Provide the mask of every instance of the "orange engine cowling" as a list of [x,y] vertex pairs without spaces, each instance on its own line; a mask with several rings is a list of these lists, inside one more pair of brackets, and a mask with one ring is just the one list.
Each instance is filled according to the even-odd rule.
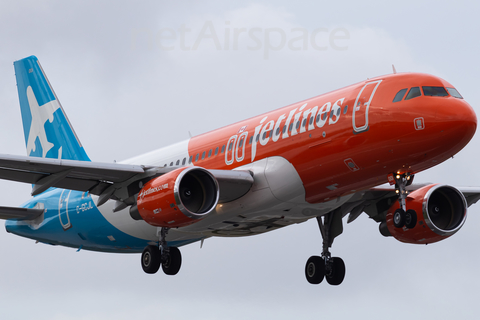
[[137,200],[138,214],[148,223],[154,226],[161,227],[180,227],[192,224],[200,220],[213,211],[217,204],[219,199],[219,190],[218,183],[214,176],[204,168],[198,167],[189,167],[178,169],[153,179],[146,183],[139,193]]
[[406,200],[406,208],[415,210],[417,214],[417,223],[411,230],[405,227],[401,228],[395,228],[393,221],[393,214],[399,207],[398,200],[389,210],[386,217],[386,225],[391,235],[401,242],[417,244],[424,244],[433,243],[444,239],[456,233],[463,225],[466,219],[467,204],[465,198],[461,192],[452,186],[433,184],[421,188],[409,194]]

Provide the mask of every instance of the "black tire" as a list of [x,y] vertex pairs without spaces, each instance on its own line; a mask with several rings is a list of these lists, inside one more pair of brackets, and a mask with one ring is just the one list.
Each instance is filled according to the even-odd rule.
[[345,277],[346,272],[346,268],[344,262],[341,258],[337,257],[333,257],[332,259],[331,257],[331,272],[325,276],[326,279],[329,284],[334,286],[339,285],[342,283]]
[[406,211],[406,213],[405,226],[410,229],[412,229],[416,226],[417,220],[417,214],[415,210],[411,209],[410,209]]
[[322,282],[325,276],[325,263],[323,259],[321,257],[317,256],[311,256],[307,261],[305,268],[305,275],[308,282],[312,284],[318,284]]
[[398,228],[403,228],[401,227],[405,226],[406,214],[404,210],[400,208],[398,209],[396,209],[393,216],[393,222],[395,227]]
[[179,249],[175,247],[170,247],[169,250],[168,254],[166,254],[164,261],[162,264],[162,268],[165,274],[170,275],[175,275],[179,272],[181,265],[182,259],[181,254]]
[[154,274],[159,270],[161,262],[161,256],[159,248],[155,246],[151,245],[148,245],[144,250],[141,257],[141,261],[142,267],[145,273],[152,274]]

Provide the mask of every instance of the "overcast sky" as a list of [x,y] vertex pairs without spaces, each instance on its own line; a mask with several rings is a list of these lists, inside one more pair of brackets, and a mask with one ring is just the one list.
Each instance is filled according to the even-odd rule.
[[[469,1],[403,1],[394,3],[383,1],[331,1],[303,2],[285,1],[215,1],[30,1],[0,2],[0,153],[25,155],[25,145],[12,62],[33,54],[38,57],[90,158],[94,161],[112,162],[122,160],[188,138],[189,131],[195,135],[375,76],[391,73],[393,63],[398,72],[426,72],[442,77],[454,85],[479,114],[479,5]],[[480,294],[480,233],[480,208],[479,204],[470,208],[465,226],[450,239],[427,246],[406,245],[380,235],[377,224],[365,215],[345,226],[343,235],[335,240],[332,253],[344,259],[348,271],[342,286],[309,285],[304,276],[304,265],[309,256],[321,254],[321,237],[315,220],[258,236],[234,239],[223,238],[207,239],[202,249],[196,244],[182,248],[183,266],[176,277],[143,274],[139,255],[105,254],[44,245],[0,231],[0,319],[7,319],[160,319],[316,319],[334,316],[338,319],[425,319],[440,318],[477,319]],[[453,159],[416,176],[416,182],[433,182],[464,186],[480,186],[478,165],[480,140],[477,136]],[[30,185],[0,181],[0,205],[17,206],[29,198]]]

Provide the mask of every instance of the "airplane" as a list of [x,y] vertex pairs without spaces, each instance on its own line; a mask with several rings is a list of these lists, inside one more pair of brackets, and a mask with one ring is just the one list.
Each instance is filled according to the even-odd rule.
[[349,224],[364,212],[379,224],[380,233],[406,243],[425,244],[441,241],[455,234],[464,225],[468,207],[480,200],[480,189],[473,187],[462,188],[441,184],[413,184],[414,176],[451,158],[469,143],[476,130],[477,120],[473,109],[450,83],[436,76],[417,73],[395,73],[374,78],[271,111],[121,162],[103,163],[91,161],[74,130],[37,58],[31,55],[14,63],[27,152],[27,156],[0,155],[0,179],[32,184],[32,197],[19,207],[0,207],[0,218],[5,219],[7,232],[48,244],[95,251],[121,253],[140,253],[143,272],[154,274],[161,268],[166,275],[176,275],[180,270],[182,259],[179,247],[214,237],[239,237],[255,235],[313,219],[317,220],[323,240],[321,255],[310,256],[305,266],[305,277],[310,284],[319,284],[325,279],[331,285],[342,284],[346,270],[344,260],[329,253],[334,239],[342,233],[344,216]]

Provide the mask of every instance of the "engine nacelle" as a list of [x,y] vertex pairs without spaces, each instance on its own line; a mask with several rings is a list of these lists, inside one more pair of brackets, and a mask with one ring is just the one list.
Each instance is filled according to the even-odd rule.
[[142,188],[137,198],[137,204],[138,212],[143,219],[148,223],[154,226],[161,227],[180,227],[188,225],[198,221],[206,216],[213,211],[217,204],[219,199],[219,190],[218,183],[214,176],[204,168],[198,167],[188,167],[186,168],[180,168],[151,180]]
[[421,188],[409,194],[406,200],[406,208],[415,210],[417,214],[417,222],[414,228],[410,229],[405,227],[401,228],[395,228],[393,221],[393,214],[399,207],[398,201],[390,208],[386,217],[386,225],[391,235],[401,242],[417,244],[425,244],[437,242],[446,238],[456,233],[463,225],[466,219],[467,206],[465,198],[461,192],[452,186],[433,184]]

